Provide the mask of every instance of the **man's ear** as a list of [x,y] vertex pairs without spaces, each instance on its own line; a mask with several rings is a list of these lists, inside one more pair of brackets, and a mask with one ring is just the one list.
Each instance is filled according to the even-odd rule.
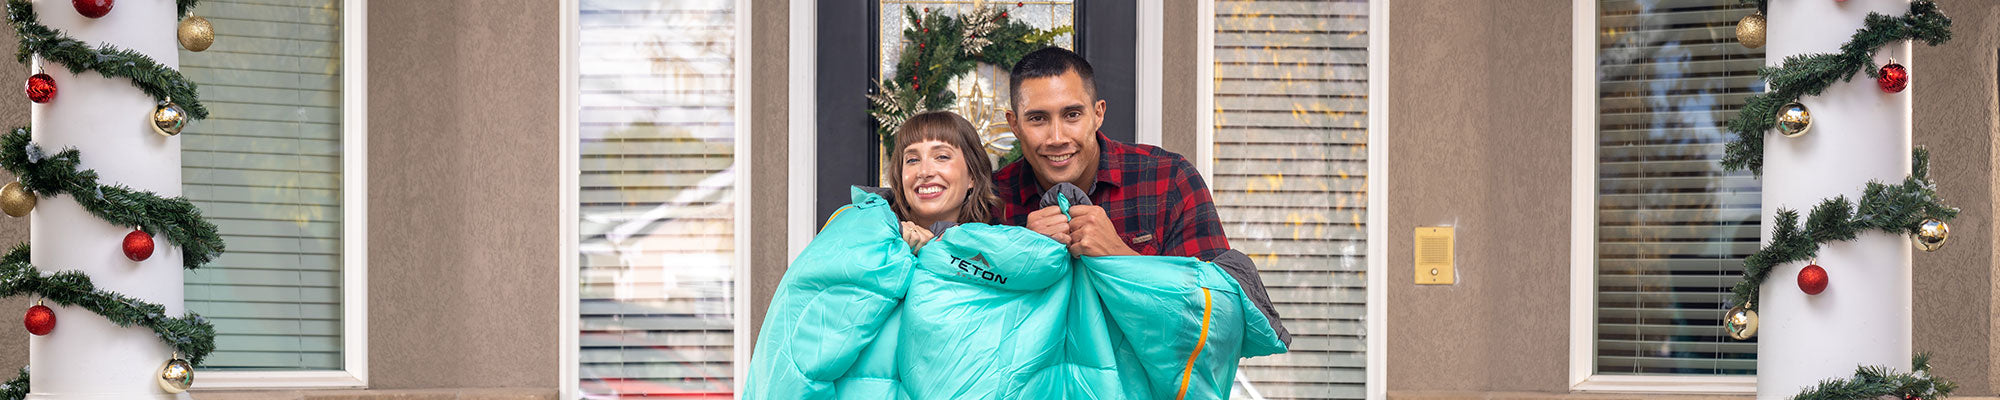
[[1017,115],[1013,110],[1009,110],[1005,112],[1004,116],[1010,130],[1018,130],[1019,124],[1017,120]]
[[1105,100],[1099,99],[1093,104],[1096,114],[1096,122],[1100,127],[1108,109],[1108,104]]

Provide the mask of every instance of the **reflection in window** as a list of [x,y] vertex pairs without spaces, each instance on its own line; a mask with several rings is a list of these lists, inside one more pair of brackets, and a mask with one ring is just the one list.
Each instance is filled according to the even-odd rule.
[[1368,156],[1368,1],[1322,2],[1216,1],[1214,21],[1214,158],[1211,185],[1218,213],[1233,247],[1253,257],[1293,340],[1289,353],[1243,360],[1237,398],[1254,393],[1273,399],[1358,399],[1366,397],[1367,202]]
[[203,52],[180,51],[181,71],[199,87],[201,97],[213,111],[213,118],[190,124],[181,136],[183,192],[219,230],[229,250],[203,269],[185,272],[186,307],[214,321],[217,349],[201,368],[240,370],[342,370],[342,239],[342,83],[341,2],[336,0],[208,0],[193,11],[212,22],[216,36],[213,47]]
[[581,0],[577,24],[578,149],[579,365],[580,389],[585,398],[648,397],[728,397],[733,391],[735,280],[735,161],[734,86],[736,26],[734,0]]
[[1760,184],[1749,171],[1725,172],[1717,163],[1728,140],[1724,124],[1746,97],[1762,90],[1755,69],[1763,65],[1763,51],[1744,48],[1734,40],[1734,23],[1755,9],[1735,0],[1604,0],[1599,2],[1597,76],[1597,303],[1595,372],[1602,374],[1754,374],[1756,344],[1728,339],[1720,322],[1732,285],[1740,279],[1743,259],[1759,247]]

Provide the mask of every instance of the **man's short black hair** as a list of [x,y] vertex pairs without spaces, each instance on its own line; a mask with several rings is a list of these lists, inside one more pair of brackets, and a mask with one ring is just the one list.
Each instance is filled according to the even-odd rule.
[[1025,80],[1060,76],[1067,72],[1075,72],[1082,82],[1088,97],[1093,100],[1097,99],[1092,67],[1083,57],[1067,49],[1052,46],[1029,53],[1013,66],[1010,75],[1010,102],[1014,102],[1013,106],[1018,106],[1020,86]]

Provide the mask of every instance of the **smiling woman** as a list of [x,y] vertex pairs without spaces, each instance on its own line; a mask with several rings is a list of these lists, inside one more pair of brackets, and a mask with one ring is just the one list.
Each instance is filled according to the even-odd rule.
[[994,192],[987,154],[978,150],[978,139],[971,123],[953,112],[940,111],[920,114],[912,117],[898,129],[895,140],[898,156],[891,166],[892,176],[899,177],[891,183],[899,197],[895,203],[895,209],[902,218],[921,227],[930,227],[934,222],[949,221],[957,223],[986,222],[990,220],[991,210],[1000,203]]

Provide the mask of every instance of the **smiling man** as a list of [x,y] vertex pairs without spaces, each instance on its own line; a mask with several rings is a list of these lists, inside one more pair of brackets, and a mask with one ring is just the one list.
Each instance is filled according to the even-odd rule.
[[[1185,256],[1211,260],[1230,248],[1203,180],[1186,158],[1153,146],[1118,142],[1099,132],[1108,104],[1097,97],[1091,65],[1076,53],[1052,46],[1026,55],[1011,70],[1010,91],[1014,110],[1006,115],[1022,150],[1022,159],[994,173],[998,194],[1004,204],[996,215],[996,222],[1026,227],[1069,246],[1071,254],[1085,256],[1144,255]],[[1087,191],[1094,206],[1073,206],[1067,218],[1055,207],[1039,207],[1040,193],[1065,181]]]

